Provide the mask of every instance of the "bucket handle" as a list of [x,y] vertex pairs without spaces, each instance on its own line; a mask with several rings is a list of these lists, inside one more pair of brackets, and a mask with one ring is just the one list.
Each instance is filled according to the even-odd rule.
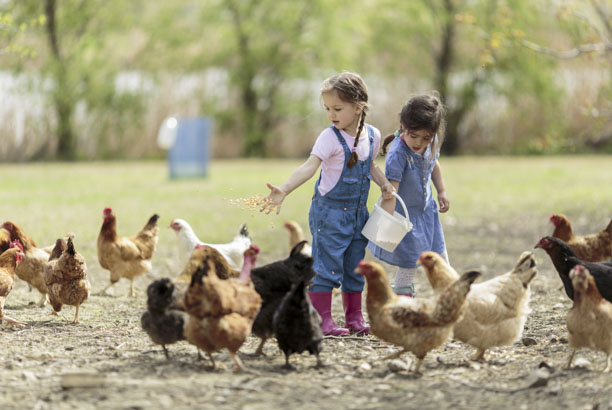
[[[410,230],[409,214],[404,202],[400,196],[395,191],[391,193],[400,203],[404,211],[405,221],[404,219],[405,228],[406,230]],[[382,200],[382,197],[378,199],[378,204],[380,204]]]

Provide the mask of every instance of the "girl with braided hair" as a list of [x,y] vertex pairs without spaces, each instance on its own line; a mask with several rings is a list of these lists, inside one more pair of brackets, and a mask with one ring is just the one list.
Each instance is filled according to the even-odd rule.
[[[374,161],[380,146],[380,131],[364,121],[369,106],[367,87],[359,74],[343,72],[325,80],[321,87],[321,96],[328,119],[332,125],[321,133],[315,143],[309,158],[291,174],[281,186],[266,184],[271,192],[265,199],[261,210],[269,213],[275,209],[277,214],[285,197],[312,177],[321,165],[320,177],[316,183],[309,214],[309,224],[312,237],[312,254],[316,275],[309,290],[309,295],[313,305],[322,318],[322,330],[325,335],[344,336],[350,333],[369,334],[369,326],[363,319],[361,307],[364,278],[354,272],[359,261],[363,259],[368,240],[360,233],[369,216],[367,202],[371,179],[380,186],[384,200],[392,198],[394,188]],[[331,317],[332,289],[341,286],[346,328],[337,325]]]

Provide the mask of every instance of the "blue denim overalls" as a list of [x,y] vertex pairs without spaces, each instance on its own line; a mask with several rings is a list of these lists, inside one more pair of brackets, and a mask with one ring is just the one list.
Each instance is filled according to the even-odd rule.
[[364,256],[368,240],[362,235],[361,231],[369,216],[367,205],[370,183],[369,175],[372,160],[374,141],[373,132],[370,126],[366,125],[370,145],[368,158],[355,164],[352,169],[348,168],[351,151],[337,128],[331,126],[343,148],[345,155],[345,161],[341,176],[337,184],[326,195],[321,195],[318,189],[320,178],[315,185],[315,190],[309,214],[309,225],[313,240],[312,245],[312,256],[314,260],[314,270],[317,274],[309,291],[316,292],[328,292],[342,285],[342,291],[350,293],[364,291],[364,278],[353,271]]

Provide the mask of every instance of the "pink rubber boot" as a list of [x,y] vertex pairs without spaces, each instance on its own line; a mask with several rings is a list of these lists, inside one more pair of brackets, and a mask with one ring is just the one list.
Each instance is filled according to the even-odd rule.
[[342,297],[346,320],[346,327],[352,332],[359,334],[367,335],[370,331],[370,327],[363,318],[362,311],[362,292],[358,292],[350,293],[342,292]]
[[308,292],[311,301],[313,306],[322,318],[321,330],[322,329],[324,335],[339,336],[345,336],[350,334],[348,329],[338,326],[333,320],[331,313],[332,292]]

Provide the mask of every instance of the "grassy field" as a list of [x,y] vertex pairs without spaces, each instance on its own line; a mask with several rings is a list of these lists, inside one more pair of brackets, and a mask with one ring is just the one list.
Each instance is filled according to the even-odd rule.
[[[253,238],[262,248],[262,258],[275,258],[287,252],[286,236],[281,223],[289,218],[298,221],[307,230],[307,218],[315,177],[286,198],[280,215],[264,215],[238,200],[267,194],[266,182],[280,184],[300,162],[267,160],[236,160],[232,161],[212,161],[208,178],[169,180],[165,162],[133,162],[1,165],[0,170],[3,176],[1,186],[0,219],[16,221],[40,245],[48,245],[67,232],[74,232],[87,261],[95,261],[95,241],[101,225],[103,208],[110,205],[117,215],[119,233],[127,235],[136,232],[154,212],[161,216],[160,251],[165,257],[175,253],[174,232],[166,228],[174,217],[188,220],[203,241],[220,242],[230,240],[242,223],[247,222]],[[462,249],[454,240],[455,233],[459,236],[473,228],[512,226],[522,229],[528,224],[543,234],[551,231],[548,216],[554,212],[565,212],[574,223],[577,232],[599,229],[612,217],[612,188],[612,158],[608,156],[542,158],[484,157],[446,158],[441,161],[451,205],[450,211],[442,216],[450,252]],[[370,208],[379,196],[378,186],[371,184]]]
[[[565,316],[572,303],[560,289],[561,283],[548,257],[540,250],[535,251],[539,272],[532,286],[531,311],[523,334],[529,341],[491,349],[486,363],[471,363],[472,347],[452,340],[427,355],[421,376],[391,369],[389,362],[381,359],[396,349],[375,337],[326,338],[323,343],[323,369],[313,369],[314,358],[296,354],[292,359],[297,371],[282,370],[284,360],[273,340],[266,343],[266,357],[252,357],[259,340],[251,335],[239,351],[249,371],[241,375],[232,374],[231,360],[225,351],[213,354],[220,367],[212,371],[206,362],[197,362],[193,346],[183,342],[171,346],[171,360],[167,360],[140,327],[140,319],[146,303],[145,287],[155,278],[178,275],[176,236],[168,227],[173,217],[188,220],[203,241],[228,242],[246,221],[254,241],[262,248],[260,264],[285,257],[288,251],[287,235],[281,224],[291,218],[306,226],[314,178],[287,198],[280,215],[263,215],[239,200],[266,194],[265,182],[280,184],[301,161],[213,161],[206,179],[169,180],[165,162],[139,162],[1,165],[0,219],[15,221],[41,246],[52,244],[56,238],[73,231],[77,250],[85,256],[94,293],[108,284],[109,274],[98,265],[95,242],[102,222],[102,209],[110,205],[117,215],[119,235],[134,235],[154,212],[161,216],[159,241],[151,272],[136,279],[136,298],[126,297],[130,282],[122,280],[112,288],[113,297],[91,295],[79,311],[80,324],[71,324],[75,308],[66,305],[58,317],[49,316],[50,308],[32,306],[40,297],[19,280],[6,301],[7,314],[28,324],[23,328],[4,326],[0,328],[0,368],[4,377],[0,390],[0,409],[200,408],[221,409],[319,408],[398,409],[409,407],[424,409],[611,408],[610,373],[602,373],[603,353],[583,350],[577,354],[588,362],[572,369],[564,369],[569,352]],[[452,209],[441,216],[451,261],[456,269],[479,268],[485,278],[509,271],[522,251],[532,249],[538,238],[553,232],[548,219],[552,212],[564,212],[572,219],[576,233],[592,233],[605,227],[612,217],[612,156],[523,158],[444,158],[442,164]],[[544,362],[554,370],[549,382],[524,389],[534,371]],[[96,381],[91,387],[65,388],[65,375],[81,376],[84,371]],[[419,298],[433,295],[422,272],[414,279]],[[336,320],[344,321],[341,298],[335,296],[332,309]],[[370,206],[378,199],[378,187],[372,186]]]

